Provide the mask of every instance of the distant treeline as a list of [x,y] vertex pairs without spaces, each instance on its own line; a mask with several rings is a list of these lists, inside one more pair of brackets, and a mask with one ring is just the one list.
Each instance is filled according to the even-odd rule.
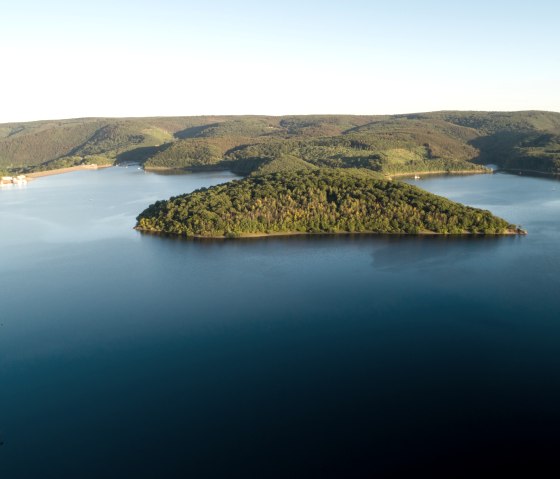
[[200,190],[153,204],[137,217],[137,230],[188,236],[213,237],[234,237],[258,234],[291,233],[324,233],[363,232],[409,234],[433,233],[450,234],[478,233],[485,234],[500,234],[516,231],[514,226],[486,211],[461,205],[404,183],[378,179],[369,170],[335,170],[322,168],[303,172],[276,173],[248,178]]
[[342,168],[366,168],[384,175],[420,172],[484,171],[483,164],[492,163],[506,169],[527,169],[549,174],[560,174],[560,113],[529,111],[522,112],[441,112],[386,116],[325,115],[272,117],[262,116],[227,116],[107,119],[99,118],[5,124],[0,125],[0,169],[12,172],[51,168],[55,166],[81,164],[95,158],[110,163],[134,161],[144,164],[146,168],[185,169],[228,169],[244,175],[258,175],[278,171],[292,171],[319,167]]

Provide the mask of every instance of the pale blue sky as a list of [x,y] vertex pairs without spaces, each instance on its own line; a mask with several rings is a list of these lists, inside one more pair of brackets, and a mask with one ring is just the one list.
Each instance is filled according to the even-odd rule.
[[560,111],[560,27],[560,2],[551,0],[446,2],[437,0],[411,1],[291,1],[274,2],[240,1],[118,0],[78,1],[0,0],[0,122],[69,117],[225,114],[296,114],[331,113],[381,114],[450,109],[493,110],[538,109]]

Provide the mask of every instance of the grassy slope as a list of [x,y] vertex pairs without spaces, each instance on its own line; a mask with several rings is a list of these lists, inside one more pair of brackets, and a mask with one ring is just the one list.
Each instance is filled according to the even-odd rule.
[[[66,120],[0,124],[0,168],[14,168],[39,165],[51,161],[74,157],[102,156],[111,161],[118,161],[122,155],[127,159],[136,159],[133,154],[126,157],[127,152],[140,151],[161,146],[174,141],[176,136],[185,130],[219,120],[215,117],[175,117],[171,118],[132,118],[114,119],[92,118]],[[146,155],[140,155],[140,159],[147,159]],[[150,157],[157,150],[151,150]]]
[[25,167],[41,169],[87,163],[111,163],[117,161],[138,161],[151,168],[229,168],[242,174],[254,174],[321,167],[366,168],[389,175],[393,174],[432,171],[480,171],[482,163],[495,163],[504,168],[532,170],[560,175],[560,113],[531,112],[441,112],[386,116],[323,115],[274,117],[258,116],[225,116],[109,119],[97,118],[5,124],[0,125],[0,170],[16,170]]

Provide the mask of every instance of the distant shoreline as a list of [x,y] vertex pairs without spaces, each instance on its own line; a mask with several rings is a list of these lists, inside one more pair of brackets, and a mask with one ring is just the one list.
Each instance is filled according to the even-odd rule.
[[[372,171],[384,175],[386,179],[391,180],[394,178],[404,178],[424,175],[425,176],[467,175],[474,174],[492,174],[493,170],[484,170],[462,170],[452,171],[444,170],[418,171],[398,173],[388,173]],[[209,165],[207,166],[200,166],[180,168],[164,167],[144,167],[145,171],[157,173],[171,173],[175,172],[180,173],[191,173],[223,171],[231,172],[231,170],[217,165]]]
[[402,178],[418,176],[436,176],[459,175],[484,174],[491,174],[494,172],[491,170],[459,170],[455,171],[439,170],[441,171],[436,170],[434,171],[421,171],[401,173],[388,174],[388,179],[398,178]]
[[30,173],[25,175],[27,179],[34,179],[42,177],[55,175],[67,173],[75,171],[90,170],[95,170],[107,168],[115,166],[111,164],[109,165],[82,165],[71,167],[40,171]]
[[560,174],[556,173],[548,172],[544,172],[537,170],[526,169],[512,168],[500,168],[497,172],[504,172],[509,174],[513,174],[530,176],[546,178],[552,179],[556,179],[556,180],[560,179]]
[[[535,176],[554,179],[560,179],[560,175],[553,173],[527,169],[500,168],[495,170],[464,170],[450,171],[444,170],[422,171],[395,173],[391,174],[389,173],[384,174],[388,180],[405,178],[409,177],[420,176],[420,180],[424,176],[446,176],[451,175],[464,176],[480,174],[491,174],[501,172],[512,174],[524,174],[528,176]],[[171,174],[175,173],[180,174],[227,171],[231,173],[230,169],[212,165],[206,166],[180,168],[158,167],[147,167],[143,168],[146,172],[159,173],[163,174],[167,173]],[[110,164],[108,165],[85,165],[33,172],[25,175],[28,180],[32,180],[37,178],[67,173],[75,171],[91,170],[95,170],[113,167],[116,165]]]
[[149,167],[143,166],[143,168],[146,172],[159,173],[169,173],[171,174],[175,172],[178,174],[196,173],[213,172],[232,172],[229,168],[218,165],[204,165],[200,166],[194,166],[181,168],[165,167]]

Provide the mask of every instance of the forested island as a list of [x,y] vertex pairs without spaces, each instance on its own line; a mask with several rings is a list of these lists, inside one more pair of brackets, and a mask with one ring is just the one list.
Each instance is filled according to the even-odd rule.
[[488,213],[459,205],[390,179],[414,175],[492,173],[485,165],[492,163],[502,170],[560,176],[560,113],[537,111],[509,112],[474,112],[444,111],[440,112],[377,116],[341,115],[275,116],[220,116],[129,118],[93,118],[0,124],[0,171],[7,175],[30,174],[63,168],[114,165],[136,162],[147,170],[176,171],[228,170],[245,177],[245,180],[157,203],[139,216],[137,229],[193,236],[237,236],[267,234],[293,234],[353,232],[462,234],[466,233],[499,234],[518,232],[514,227]]
[[251,177],[200,190],[153,204],[138,216],[136,229],[144,232],[161,233],[193,237],[229,238],[283,234],[357,233],[424,234],[476,234],[499,235],[524,233],[516,227],[486,211],[461,205],[402,182],[380,179],[367,170],[322,169],[277,173]]
[[385,177],[433,173],[489,173],[484,165],[491,163],[505,170],[553,175],[560,175],[560,113],[537,111],[509,112],[473,112],[445,111],[441,112],[378,116],[337,115],[281,116],[224,116],[125,118],[93,118],[0,124],[0,171],[11,175],[93,164],[101,165],[138,162],[148,170],[229,170],[244,176],[322,168],[366,168]]

